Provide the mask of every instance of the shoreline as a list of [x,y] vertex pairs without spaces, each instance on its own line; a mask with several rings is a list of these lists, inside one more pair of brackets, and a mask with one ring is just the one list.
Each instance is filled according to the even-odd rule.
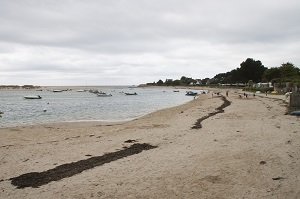
[[[0,198],[104,198],[244,198],[297,198],[300,194],[299,190],[300,156],[299,150],[300,142],[300,128],[299,117],[284,115],[285,110],[280,101],[262,97],[252,98],[239,98],[237,90],[230,90],[229,95],[226,99],[232,103],[226,107],[221,97],[213,97],[209,94],[181,105],[156,111],[134,120],[114,125],[102,125],[98,123],[56,124],[0,129],[0,150],[3,155],[0,161]],[[75,175],[60,176],[61,168],[66,168]],[[190,128],[201,118],[208,117],[201,121],[202,128],[196,129]],[[38,177],[32,183],[45,182],[37,186],[29,182],[33,175]],[[45,181],[51,172],[51,179],[59,179],[52,181]],[[12,179],[21,179],[22,183],[13,183]],[[128,153],[135,146],[137,151]],[[109,161],[103,161],[105,157],[109,157]],[[141,150],[150,146],[150,150]],[[21,188],[27,183],[27,188]]]

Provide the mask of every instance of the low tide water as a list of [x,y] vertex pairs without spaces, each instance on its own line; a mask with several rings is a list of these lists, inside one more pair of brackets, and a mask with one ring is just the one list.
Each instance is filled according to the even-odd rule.
[[[78,87],[68,91],[58,92],[52,92],[52,89],[43,89],[43,91],[27,90],[0,90],[0,111],[5,113],[0,118],[0,128],[9,127],[38,124],[62,122],[75,121],[102,121],[109,122],[130,120],[160,109],[166,108],[179,105],[194,99],[190,96],[185,96],[186,90],[180,88],[179,92],[173,92],[174,89],[160,88],[139,88],[117,87],[93,87],[93,88],[113,95],[110,97],[99,97],[95,94],[88,92],[77,92]],[[43,99],[23,99],[27,95],[40,95]],[[137,93],[138,95],[127,96],[124,92]],[[82,87],[81,89],[91,89]]]

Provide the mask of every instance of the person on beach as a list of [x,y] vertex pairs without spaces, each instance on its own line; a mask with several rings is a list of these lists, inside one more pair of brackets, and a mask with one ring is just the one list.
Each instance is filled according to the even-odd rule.
[[229,91],[226,91],[226,97],[228,97],[228,95]]

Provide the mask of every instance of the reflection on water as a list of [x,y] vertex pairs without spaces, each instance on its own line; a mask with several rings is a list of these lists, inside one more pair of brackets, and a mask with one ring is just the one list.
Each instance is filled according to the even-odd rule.
[[[76,92],[76,90],[55,93],[50,91],[35,91],[31,90],[13,91],[0,90],[0,111],[5,112],[0,119],[0,127],[7,127],[24,125],[42,123],[69,121],[87,121],[91,120],[108,121],[113,121],[126,120],[138,117],[154,111],[160,109],[178,105],[193,99],[192,97],[185,96],[185,90],[180,90],[180,92],[175,92],[171,89],[149,88],[136,88],[132,89],[125,87],[93,87],[107,93],[111,93],[113,97],[98,97],[95,94],[87,92]],[[42,99],[29,100],[22,98],[27,95],[41,95]],[[129,96],[123,94],[126,92],[135,92],[139,95]]]

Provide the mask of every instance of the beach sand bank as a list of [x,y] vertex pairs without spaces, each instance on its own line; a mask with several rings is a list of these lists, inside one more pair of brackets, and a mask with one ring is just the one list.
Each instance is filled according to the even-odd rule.
[[[0,149],[1,153],[0,166],[0,198],[300,198],[300,119],[294,116],[286,115],[286,106],[283,100],[260,96],[244,98],[239,98],[238,91],[230,91],[228,98],[216,97],[212,98],[211,94],[202,95],[197,99],[180,106],[162,110],[149,114],[143,117],[126,123],[104,124],[93,122],[52,124],[0,129]],[[201,126],[197,125],[200,119]],[[225,105],[227,99],[230,103]]]

